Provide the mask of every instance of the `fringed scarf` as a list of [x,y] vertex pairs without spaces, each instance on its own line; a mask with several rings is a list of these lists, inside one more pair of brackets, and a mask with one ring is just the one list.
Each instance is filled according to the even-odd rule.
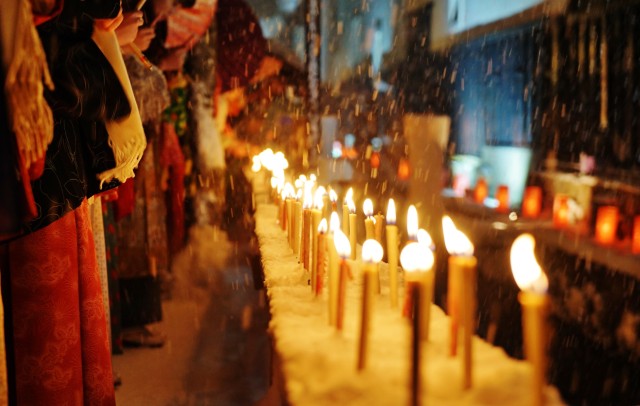
[[53,138],[53,118],[51,110],[43,95],[44,85],[53,90],[53,85],[47,64],[47,60],[34,24],[30,2],[26,0],[19,0],[17,15],[14,54],[8,69],[4,86],[11,127],[15,135],[19,154],[26,168],[44,157],[48,146]]
[[115,178],[122,182],[134,177],[134,171],[141,159],[146,146],[146,141],[138,108],[116,36],[113,31],[107,31],[95,26],[92,36],[93,40],[112,66],[123,88],[131,107],[131,114],[119,120],[105,122],[106,127],[109,138],[109,145],[113,151],[116,162],[116,167],[98,174],[101,185]]

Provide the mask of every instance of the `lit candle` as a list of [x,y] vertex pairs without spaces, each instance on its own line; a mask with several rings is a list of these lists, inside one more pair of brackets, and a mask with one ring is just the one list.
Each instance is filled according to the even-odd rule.
[[303,214],[302,207],[302,196],[303,192],[302,189],[298,189],[296,196],[296,199],[294,203],[293,224],[294,231],[293,244],[293,250],[298,257],[301,262],[301,247],[302,225],[302,218]]
[[549,305],[549,301],[547,296],[548,280],[545,274],[541,269],[535,257],[535,240],[531,234],[521,234],[512,244],[510,257],[512,270],[514,278],[521,291],[518,296],[519,301],[522,307],[522,321],[524,348],[525,356],[531,364],[533,369],[532,386],[534,405],[539,406],[544,405],[544,389],[546,382],[545,378],[547,365],[546,354],[547,330],[546,321]]
[[569,207],[568,202],[569,196],[562,194],[558,194],[554,197],[553,208],[553,225],[557,228],[564,228],[568,225],[569,221]]
[[329,199],[331,203],[331,205],[330,212],[337,211],[337,203],[338,197],[336,192],[332,189],[330,189],[329,192]]
[[[418,324],[420,332],[420,339],[427,342],[429,338],[430,314],[431,305],[433,294],[433,285],[434,279],[432,269],[434,262],[434,256],[430,248],[427,244],[420,242],[409,242],[403,249],[400,255],[400,261],[405,272],[406,291],[405,302],[405,315],[410,318],[416,316],[413,312],[415,308],[413,302],[419,299],[419,314],[421,319]],[[418,285],[420,293],[419,298],[415,298],[412,293],[416,291],[414,284]]]
[[376,241],[378,241],[381,245],[382,243],[382,238],[384,223],[384,216],[380,213],[379,213],[374,216],[374,222],[375,234],[374,234]]
[[456,355],[457,345],[458,324],[461,320],[463,335],[463,368],[464,372],[463,381],[463,388],[468,390],[472,385],[472,339],[474,332],[474,322],[476,295],[475,291],[476,283],[476,272],[477,260],[473,255],[474,247],[465,234],[458,230],[453,222],[448,216],[444,216],[442,221],[446,248],[450,255],[449,262],[448,308],[451,319],[451,354]]
[[310,212],[310,217],[311,221],[310,228],[310,233],[311,247],[309,259],[309,270],[311,273],[311,285],[312,291],[316,291],[317,274],[318,246],[318,230],[321,219],[322,221],[322,216],[324,203],[323,198],[324,192],[320,187],[316,191],[314,198],[314,205]]
[[349,202],[353,202],[353,189],[349,188],[347,192],[343,201],[343,209],[342,226],[342,230],[345,235],[349,235],[349,215],[350,211],[349,206]]
[[417,235],[419,226],[418,225],[418,216],[417,211],[414,205],[410,205],[408,209],[407,216],[407,228],[408,240],[413,242],[417,241]]
[[395,223],[396,221],[396,211],[395,204],[393,199],[389,199],[387,211],[386,239],[387,241],[387,257],[389,273],[390,289],[390,299],[392,308],[397,308],[398,304],[398,228]]
[[475,189],[474,192],[474,200],[478,203],[483,205],[484,201],[488,195],[488,185],[486,179],[482,177],[479,177],[476,183]]
[[498,201],[498,205],[496,211],[503,213],[508,212],[510,207],[509,196],[509,189],[507,185],[498,185],[496,192],[496,198]]
[[615,241],[618,224],[619,214],[619,209],[615,206],[603,206],[598,208],[597,212],[595,230],[595,238],[596,242],[605,245],[611,244]]
[[354,260],[356,259],[357,229],[357,220],[356,209],[354,200],[348,201],[349,215],[349,238],[351,249],[351,259]]
[[317,230],[318,233],[317,238],[317,255],[315,264],[315,277],[314,292],[316,296],[320,296],[322,292],[324,276],[326,251],[326,235],[328,227],[326,219],[322,219],[319,224]]
[[313,204],[313,200],[310,182],[304,186],[304,198],[302,204],[303,211],[302,224],[301,260],[304,269],[309,271],[309,260],[311,240],[311,211]]
[[339,331],[343,329],[346,294],[346,285],[350,270],[347,261],[351,254],[351,248],[349,239],[340,229],[334,233],[334,244],[339,257],[341,258],[339,273],[336,318],[336,326]]
[[340,223],[338,214],[334,211],[331,215],[329,226],[329,232],[327,235],[326,242],[329,258],[328,286],[329,292],[329,324],[335,326],[337,322],[337,302],[338,294],[339,272],[339,257],[334,244],[334,236],[336,232],[340,230]]
[[634,218],[634,224],[632,242],[632,253],[635,254],[640,254],[640,215],[639,215]]
[[293,250],[293,226],[292,228],[294,194],[295,195],[293,187],[290,183],[287,183],[283,190],[283,196],[285,196],[285,216],[286,220],[282,221],[287,224],[286,225],[287,234],[289,245]]
[[[329,194],[326,189],[322,186],[319,186],[317,190],[319,190],[322,192],[323,209],[322,210],[322,218],[326,218],[328,220],[329,217],[331,212],[330,199]],[[315,192],[318,193],[317,191]]]
[[365,216],[365,238],[366,240],[375,238],[375,234],[373,214],[374,210],[373,209],[373,204],[370,198],[366,198],[363,204],[363,212]]
[[536,218],[540,215],[542,203],[542,191],[541,187],[537,186],[528,186],[525,190],[523,198],[522,207],[522,213],[523,217],[532,218]]
[[378,278],[378,264],[381,260],[383,256],[383,248],[378,242],[372,239],[368,239],[363,244],[362,249],[363,275],[362,306],[357,367],[358,371],[366,368],[367,356],[368,339],[371,321],[371,316],[374,297],[375,285]]

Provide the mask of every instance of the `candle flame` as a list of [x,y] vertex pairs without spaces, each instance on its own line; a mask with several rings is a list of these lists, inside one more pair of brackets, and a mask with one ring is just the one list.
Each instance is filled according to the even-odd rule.
[[510,258],[513,276],[519,288],[524,291],[530,291],[540,293],[546,293],[548,286],[548,280],[537,261],[535,255],[535,238],[530,234],[526,233],[517,237],[514,241],[511,248]]
[[270,180],[270,184],[272,189],[275,189],[277,187],[279,180],[279,179],[273,176],[272,176]]
[[351,253],[351,248],[349,239],[340,228],[334,231],[334,243],[336,250],[338,254],[342,259],[346,259],[350,257]]
[[329,192],[329,197],[331,202],[333,203],[337,202],[338,198],[338,196],[336,192],[332,189]]
[[284,187],[282,193],[283,198],[294,198],[295,194],[295,192],[292,184],[288,182],[287,182]]
[[446,248],[450,255],[457,255],[472,256],[474,252],[474,246],[465,234],[459,230],[457,228],[449,216],[443,216],[442,222],[444,235],[445,244]]
[[418,220],[418,216],[417,211],[414,205],[410,205],[408,210],[407,217],[407,231],[409,239],[415,241],[417,237],[418,227],[419,229]]
[[329,228],[332,233],[335,233],[337,229],[338,231],[340,228],[340,221],[337,211],[336,213],[335,211],[331,213],[330,220],[330,226]]
[[324,234],[327,232],[328,228],[327,220],[326,219],[322,219],[318,227],[318,233],[323,234]]
[[304,181],[300,179],[296,179],[294,182],[294,185],[296,189],[301,189],[303,187],[304,183]]
[[295,195],[296,200],[299,201],[303,198],[303,193],[305,192],[301,189],[298,189]]
[[262,169],[262,165],[259,156],[254,156],[252,159],[252,171],[256,173],[260,171]]
[[304,209],[310,209],[313,205],[313,197],[311,187],[307,187],[307,183],[304,188],[303,201],[302,205]]
[[345,196],[344,200],[344,204],[347,204],[348,206],[348,202],[353,200],[353,189],[351,188],[349,188]]
[[368,198],[364,200],[363,207],[363,212],[367,218],[373,216],[373,210],[374,212],[372,200]]
[[316,182],[317,178],[315,174],[310,174],[309,176],[309,180],[312,182]]
[[348,199],[346,203],[348,207],[349,211],[351,214],[355,214],[356,210],[356,207],[354,202],[353,199]]
[[384,253],[382,245],[377,241],[373,239],[368,239],[363,243],[362,248],[362,261],[366,263],[372,263],[376,264],[381,261]]
[[429,233],[424,229],[419,229],[417,233],[417,241],[422,244],[424,244],[432,249],[435,248],[433,240]]
[[323,196],[325,191],[323,187],[319,187],[315,192],[313,201],[314,203],[314,208],[318,210],[322,210],[324,206]]
[[407,272],[415,272],[420,271],[424,272],[429,271],[432,269],[434,262],[434,256],[430,248],[426,244],[418,242],[410,242],[402,249],[400,256],[400,261],[403,269]]
[[392,225],[396,224],[396,210],[395,203],[393,199],[389,199],[387,211],[387,217],[386,215],[387,224]]

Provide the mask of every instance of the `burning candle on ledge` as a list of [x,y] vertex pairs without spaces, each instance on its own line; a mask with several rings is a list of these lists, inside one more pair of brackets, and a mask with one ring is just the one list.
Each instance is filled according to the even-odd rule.
[[311,240],[311,211],[313,204],[313,197],[311,191],[311,184],[307,183],[304,187],[304,197],[302,203],[303,214],[302,223],[301,259],[304,269],[309,271],[309,260]]
[[387,238],[387,257],[389,273],[390,295],[391,304],[392,308],[397,308],[398,304],[398,228],[396,225],[396,211],[395,204],[393,199],[389,199],[387,211],[386,240]]
[[346,296],[346,286],[350,271],[347,260],[351,255],[351,248],[349,239],[340,229],[334,233],[334,244],[339,257],[340,257],[340,265],[338,283],[336,327],[340,332],[343,328],[344,318],[344,311]]
[[611,245],[616,239],[616,235],[619,217],[619,209],[615,206],[603,206],[598,208],[597,212],[595,228],[595,241],[604,245]]
[[547,331],[546,319],[549,306],[549,301],[546,293],[548,288],[548,280],[537,261],[534,254],[535,240],[531,234],[521,234],[512,244],[510,255],[511,266],[514,278],[521,291],[518,296],[519,301],[522,307],[522,322],[524,347],[526,359],[531,363],[533,371],[532,378],[532,386],[534,405],[539,406],[544,405],[544,388],[546,384],[546,353]]
[[510,208],[509,193],[509,189],[507,185],[499,185],[496,190],[496,198],[498,202],[498,207],[497,205],[496,211],[502,213],[507,213]]
[[349,202],[353,202],[353,189],[349,188],[347,192],[343,201],[342,226],[342,230],[345,235],[349,235],[349,215],[350,211],[349,206]]
[[374,209],[373,211],[373,204],[370,198],[366,198],[363,204],[363,212],[365,216],[365,239],[367,240],[375,238],[374,221],[373,216]]
[[357,230],[357,222],[356,207],[354,202],[352,199],[348,201],[349,217],[348,215],[349,223],[349,238],[351,249],[351,259],[354,260],[356,259]]
[[317,290],[316,284],[317,280],[316,270],[317,272],[318,249],[318,233],[319,225],[322,219],[322,217],[324,202],[323,198],[324,192],[324,188],[320,187],[316,190],[314,197],[314,205],[311,211],[310,217],[311,217],[310,233],[311,247],[309,259],[309,270],[311,273],[311,285],[312,291],[316,292]]
[[294,202],[294,209],[292,224],[294,229],[293,248],[294,253],[298,256],[299,261],[301,262],[301,247],[302,225],[302,218],[303,214],[302,207],[302,202],[303,190],[299,189],[296,194],[296,198]]
[[382,238],[384,223],[384,217],[381,213],[377,213],[379,214],[374,215],[374,236],[377,242],[378,241],[381,245],[382,243]]
[[334,244],[334,236],[337,231],[340,231],[340,222],[337,212],[332,212],[329,224],[329,232],[326,237],[326,243],[329,260],[328,274],[329,304],[329,323],[334,326],[336,325],[337,317],[337,300],[338,296],[339,270],[339,257]]
[[[430,311],[433,293],[434,276],[432,270],[434,262],[434,256],[429,245],[421,242],[409,242],[403,249],[400,255],[400,261],[405,273],[405,297],[404,312],[407,317],[417,317],[412,313],[415,308],[413,302],[418,299],[419,313],[421,319],[418,324],[420,332],[420,340],[429,341]],[[416,291],[416,284],[419,289],[419,298],[414,298],[412,293]]]
[[330,189],[329,192],[329,198],[331,205],[329,211],[329,213],[335,211],[337,211],[337,206],[338,196],[336,192],[332,189]]
[[317,243],[315,267],[315,277],[314,292],[317,297],[322,293],[325,270],[325,259],[327,256],[327,249],[326,244],[327,240],[326,235],[328,228],[327,221],[326,219],[322,219],[319,224],[317,230]]
[[284,203],[284,207],[282,215],[282,223],[286,228],[289,245],[293,250],[293,229],[292,225],[294,196],[295,194],[293,187],[290,183],[287,183],[283,189],[282,196]]
[[488,195],[488,185],[486,179],[480,176],[477,180],[476,185],[474,191],[474,200],[476,203],[483,204]]
[[632,241],[632,253],[635,254],[640,254],[640,215],[636,216],[635,215],[634,222]]
[[554,227],[559,228],[564,228],[568,226],[569,222],[569,202],[568,204],[569,196],[562,194],[558,194],[554,197],[553,208],[553,223]]
[[525,190],[523,198],[522,207],[522,213],[523,217],[530,218],[536,218],[540,215],[542,203],[542,191],[541,187],[537,186],[528,186]]
[[408,209],[407,216],[407,228],[408,240],[413,242],[417,241],[417,235],[419,227],[418,222],[418,216],[417,211],[414,205],[410,205]]
[[362,250],[363,274],[362,272],[363,281],[361,317],[358,356],[357,369],[361,370],[365,368],[367,363],[367,355],[368,339],[370,328],[376,281],[378,278],[378,264],[381,260],[383,256],[383,248],[378,242],[372,239],[368,239],[363,243]]
[[475,330],[474,326],[476,294],[476,273],[477,259],[473,256],[474,246],[463,232],[457,229],[450,217],[444,216],[442,221],[446,248],[450,255],[448,266],[449,271],[448,294],[448,310],[451,321],[451,355],[455,355],[457,351],[458,326],[461,321],[463,333],[463,368],[464,372],[463,381],[463,389],[469,389],[472,385],[472,340]]

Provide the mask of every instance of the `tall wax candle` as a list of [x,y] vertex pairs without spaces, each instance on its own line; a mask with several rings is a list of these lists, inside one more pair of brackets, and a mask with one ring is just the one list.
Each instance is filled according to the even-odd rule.
[[531,364],[533,372],[531,385],[533,404],[539,406],[544,405],[544,389],[546,385],[547,353],[547,325],[546,320],[549,307],[549,302],[546,292],[548,288],[548,279],[536,260],[534,251],[535,247],[535,239],[529,234],[521,234],[512,244],[510,257],[512,270],[514,278],[521,291],[518,298],[522,308],[523,337],[525,357]]
[[291,197],[287,197],[285,204],[287,216],[287,233],[289,245],[294,250],[294,245],[293,241],[294,235],[293,229],[294,229],[293,225],[294,209],[294,201]]
[[313,202],[313,199],[310,188],[305,188],[303,204],[302,233],[302,238],[301,247],[302,256],[301,261],[305,270],[309,271],[309,258],[311,247],[311,210]]
[[340,265],[338,283],[337,305],[336,316],[336,326],[339,331],[343,330],[344,320],[344,316],[346,296],[346,288],[350,270],[347,260],[351,255],[351,246],[348,238],[340,229],[334,233],[334,242],[336,250],[340,258]]
[[363,285],[361,305],[361,317],[359,337],[358,356],[357,369],[361,370],[365,368],[367,363],[367,350],[371,325],[372,309],[374,300],[375,284],[378,272],[378,264],[382,258],[383,254],[383,248],[377,241],[370,239],[364,242],[362,247],[363,277]]
[[282,231],[286,231],[287,227],[287,223],[286,202],[286,197],[283,193],[278,201],[278,217],[280,226]]
[[353,189],[349,188],[347,192],[343,201],[342,224],[342,230],[346,236],[350,234],[349,225],[349,216],[350,210],[349,205],[353,203]]
[[339,272],[339,257],[334,244],[334,236],[336,232],[340,230],[339,215],[335,211],[331,214],[331,218],[329,224],[329,232],[327,235],[327,242],[326,244],[329,258],[328,275],[328,282],[329,298],[328,302],[329,312],[329,324],[335,327],[337,319],[337,302],[338,294]]
[[472,371],[473,351],[473,343],[472,338],[475,331],[476,283],[476,274],[477,260],[473,255],[474,247],[465,234],[456,228],[454,223],[448,216],[444,216],[442,221],[446,248],[450,255],[449,260],[449,275],[448,304],[453,306],[449,309],[451,320],[451,354],[455,356],[457,345],[458,323],[462,323],[463,339],[463,389],[471,389],[473,378]]
[[[433,281],[434,281],[432,269],[434,262],[434,257],[430,247],[422,242],[410,242],[404,247],[400,256],[400,260],[405,273],[406,291],[404,312],[407,317],[420,317],[419,327],[421,340],[425,341],[429,341],[430,314],[433,291]],[[411,294],[416,291],[413,285],[419,285],[421,294],[418,299]],[[419,300],[418,304],[420,309],[419,316],[412,312],[417,308],[413,305],[415,300]]]
[[311,223],[310,232],[311,248],[309,258],[309,270],[311,273],[311,285],[312,291],[316,291],[317,271],[318,243],[318,230],[321,219],[322,221],[323,203],[323,192],[319,188],[314,197],[314,206],[311,210]]
[[301,263],[301,246],[302,226],[302,222],[303,214],[301,197],[303,192],[299,190],[294,203],[293,224],[293,230],[294,234],[293,243],[293,249],[298,258]]
[[315,267],[316,271],[314,273],[315,284],[313,285],[315,297],[321,295],[324,283],[325,267],[326,260],[328,256],[326,246],[326,234],[328,229],[327,220],[322,218],[317,229],[318,234],[317,239],[317,255],[315,263]]
[[395,204],[393,199],[389,199],[387,211],[386,239],[387,241],[387,257],[389,273],[390,299],[392,308],[398,308],[398,228],[395,223],[396,221],[396,213]]
[[349,238],[351,250],[350,259],[355,260],[356,258],[357,233],[357,219],[355,203],[352,200],[348,202],[349,210]]
[[363,212],[365,216],[365,238],[366,240],[375,238],[375,234],[373,214],[373,205],[371,199],[366,198],[363,204]]
[[377,241],[381,244],[383,243],[382,238],[384,225],[384,216],[380,213],[379,213],[374,216],[374,228],[375,234],[374,234],[376,241]]

